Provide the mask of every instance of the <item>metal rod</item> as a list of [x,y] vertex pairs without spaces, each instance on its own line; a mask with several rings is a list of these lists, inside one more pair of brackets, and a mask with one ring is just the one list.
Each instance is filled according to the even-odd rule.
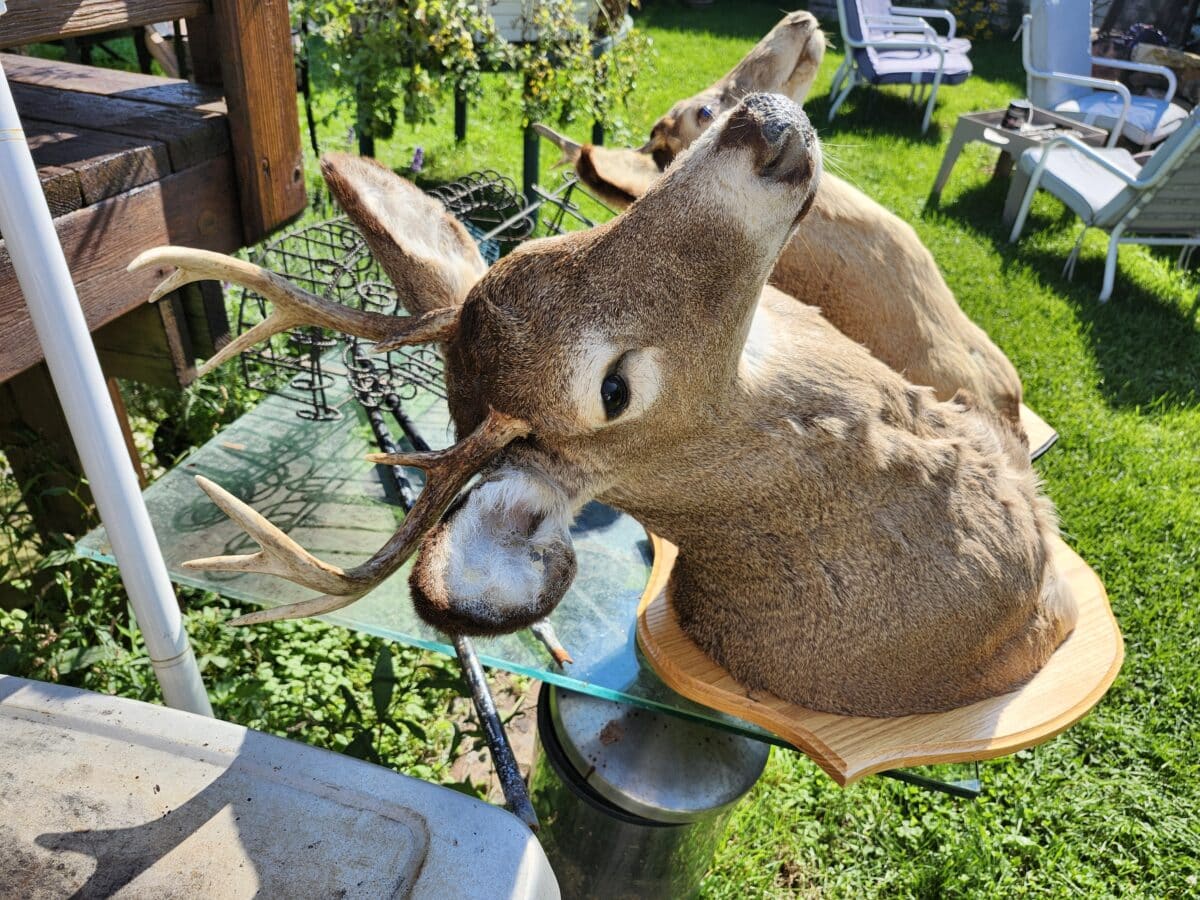
[[313,108],[309,60],[309,32],[307,20],[302,18],[300,29],[300,48],[298,56],[298,68],[302,95],[304,104],[309,140],[315,157],[320,158],[320,152]]
[[890,770],[879,773],[881,776],[907,783],[926,789],[965,799],[977,799],[982,791],[978,762],[974,764],[975,778],[951,782],[942,781],[905,769]]
[[[383,453],[397,453],[401,450],[392,439],[386,427],[381,410],[376,407],[365,407],[368,419],[376,438],[377,445]],[[410,510],[416,499],[412,485],[402,467],[381,465],[385,469],[390,470],[390,478],[385,480],[393,482],[396,497],[406,511]]]
[[428,452],[431,448],[418,431],[410,418],[403,410],[399,397],[394,394],[390,394],[384,398],[384,402],[406,436],[415,451],[420,452]]
[[[471,695],[472,702],[484,734],[494,768],[498,776],[508,809],[535,832],[539,829],[539,824],[517,762],[498,713],[483,670],[470,639],[457,635],[453,640],[456,653]],[[366,410],[379,447],[384,452],[395,453],[398,449],[384,422],[378,408]],[[408,484],[401,466],[383,466],[398,483]],[[405,510],[411,507],[413,501],[403,499],[403,489],[399,490]]]
[[455,649],[469,687],[476,712],[484,731],[485,736],[509,811],[522,820],[532,831],[537,832],[540,827],[536,813],[533,808],[528,792],[487,684],[484,672],[469,638],[457,635],[454,639]]
[[[522,191],[528,204],[533,205],[537,203],[534,187],[539,179],[539,151],[540,147],[538,135],[530,125],[524,129],[523,138],[523,180]],[[536,215],[536,205],[534,207],[534,215]]]
[[154,671],[169,706],[208,716],[213,715],[152,525],[140,493],[80,302],[66,263],[2,66],[0,70],[0,227],[77,450],[109,539]]
[[461,143],[466,140],[468,123],[468,102],[466,94],[461,85],[456,84],[454,90],[454,132],[456,142]]

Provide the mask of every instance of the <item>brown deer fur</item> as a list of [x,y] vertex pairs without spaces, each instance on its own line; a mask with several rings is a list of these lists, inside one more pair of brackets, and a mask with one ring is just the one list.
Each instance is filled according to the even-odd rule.
[[[680,548],[670,587],[686,633],[748,688],[766,690],[805,706],[850,714],[897,715],[945,709],[1012,690],[1037,671],[1074,625],[1074,606],[1059,589],[1045,543],[1057,526],[1014,429],[968,395],[940,403],[929,388],[915,387],[829,324],[819,312],[764,284],[809,205],[821,176],[819,145],[800,108],[777,96],[752,95],[710,129],[624,215],[589,231],[529,243],[494,265],[469,291],[445,351],[449,406],[459,434],[471,433],[491,408],[528,423],[529,435],[506,446],[423,541],[410,583],[419,611],[436,624],[478,633],[510,629],[545,611],[565,591],[570,517],[593,496],[625,511]],[[397,202],[362,203],[362,192],[380,190],[360,161],[332,156],[324,167],[339,198],[366,231],[394,241],[393,266],[407,266],[410,245],[428,247],[445,225],[406,211],[406,189],[394,175]],[[450,295],[457,273],[475,267],[475,250],[441,242],[442,259],[425,258],[422,279],[445,274],[430,296]],[[629,408],[607,421],[600,396],[601,381],[616,371],[629,383]],[[428,309],[428,297],[413,296],[414,309]]]
[[[802,302],[819,307],[829,321],[913,383],[932,386],[940,399],[949,399],[962,388],[1016,424],[1023,391],[1014,366],[988,336],[962,312],[929,251],[908,224],[846,182],[826,173],[804,224],[784,250],[772,274],[771,283]],[[584,182],[618,210],[646,191],[675,157],[712,123],[696,113],[706,105],[720,109],[752,91],[784,93],[801,104],[819,68],[826,43],[809,13],[792,13],[752,50],[734,70],[705,91],[678,103],[652,127],[650,141],[638,151],[574,145],[543,128],[541,132],[557,142]],[[778,35],[798,34],[803,28],[812,33],[807,39],[784,42]]]

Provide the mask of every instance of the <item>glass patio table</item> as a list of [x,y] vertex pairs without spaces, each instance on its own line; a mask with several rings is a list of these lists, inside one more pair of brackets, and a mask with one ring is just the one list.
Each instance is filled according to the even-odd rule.
[[[254,552],[257,546],[209,500],[193,478],[203,474],[255,508],[318,558],[346,567],[362,561],[388,540],[405,516],[398,499],[388,497],[389,483],[363,456],[377,450],[366,417],[343,378],[337,377],[326,402],[342,414],[330,422],[298,417],[294,402],[272,394],[147,488],[144,497],[173,581],[264,606],[293,603],[313,595],[308,590],[273,576],[239,573],[197,572],[182,568],[183,561],[206,556]],[[651,570],[651,545],[645,530],[632,518],[596,502],[587,505],[571,530],[578,559],[578,576],[549,620],[575,662],[559,667],[539,640],[527,630],[499,637],[473,639],[481,663],[605,699],[668,712],[783,746],[788,744],[758,726],[691,702],[664,685],[642,657],[636,642],[636,609]],[[409,564],[355,604],[321,618],[336,624],[454,657],[455,653],[447,638],[419,619],[410,600],[408,582]],[[444,400],[424,391],[403,405],[405,412],[434,450],[449,445],[453,439]],[[85,535],[76,552],[105,563],[116,564],[103,526]],[[414,488],[423,483],[420,470],[405,469]]]
[[[336,365],[325,369],[334,376],[325,401],[338,415],[320,422],[298,415],[294,400],[272,394],[151,485],[143,494],[172,580],[266,607],[306,600],[313,593],[282,579],[257,574],[190,571],[180,564],[199,557],[255,552],[256,546],[197,486],[193,476],[203,475],[245,501],[317,557],[342,567],[359,563],[384,544],[403,520],[404,512],[392,482],[364,457],[378,449],[365,413]],[[482,665],[528,676],[595,697],[677,715],[791,750],[789,743],[754,724],[688,700],[664,684],[641,654],[636,638],[636,612],[653,564],[651,544],[645,529],[631,517],[595,502],[586,505],[571,530],[578,561],[577,577],[549,620],[574,661],[560,667],[529,629],[500,637],[472,639]],[[411,562],[355,604],[320,618],[339,625],[453,657],[456,651],[443,635],[419,619],[410,600],[408,582]],[[880,774],[962,797],[976,797],[980,791],[978,764],[947,764]],[[422,390],[402,405],[405,413],[433,450],[454,442],[445,401]],[[88,533],[76,546],[78,554],[115,566],[115,558],[103,526]],[[424,484],[421,470],[405,469],[414,490]]]

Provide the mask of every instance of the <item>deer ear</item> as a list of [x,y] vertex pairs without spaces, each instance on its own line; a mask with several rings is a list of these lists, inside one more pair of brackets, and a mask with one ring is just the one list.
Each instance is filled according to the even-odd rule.
[[608,203],[619,209],[624,209],[645,193],[661,176],[661,172],[651,156],[639,151],[630,149],[611,149],[590,145],[584,145],[575,164],[576,171],[582,182]]
[[322,175],[340,206],[361,230],[373,254],[397,288],[402,303],[413,315],[460,304],[487,268],[471,235],[439,202],[376,161],[346,154],[327,154],[321,161]]

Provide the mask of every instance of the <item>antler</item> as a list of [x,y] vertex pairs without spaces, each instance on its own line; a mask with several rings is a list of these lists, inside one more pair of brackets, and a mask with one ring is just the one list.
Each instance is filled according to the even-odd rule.
[[345,570],[316,558],[249,506],[206,478],[197,476],[197,483],[230,518],[235,520],[262,548],[254,554],[216,557],[188,561],[182,565],[193,570],[247,572],[276,575],[308,588],[324,592],[323,596],[290,605],[258,611],[233,620],[232,624],[248,624],[322,614],[351,604],[396,571],[410,557],[424,533],[436,523],[470,478],[492,457],[510,442],[529,433],[530,429],[525,422],[491,409],[482,424],[468,437],[446,450],[424,453],[370,454],[366,459],[380,464],[417,466],[427,472],[427,483],[398,532],[364,564]]
[[274,308],[268,317],[233,340],[197,370],[202,376],[257,343],[281,332],[304,325],[315,325],[347,333],[375,342],[380,352],[406,344],[449,340],[457,330],[458,308],[439,309],[417,316],[400,317],[349,308],[320,298],[262,267],[226,255],[198,249],[164,246],[145,251],[129,264],[128,271],[132,272],[153,266],[174,265],[178,270],[161,282],[151,295],[151,302],[187,284],[201,280],[220,280],[233,282],[256,291],[273,302]]

